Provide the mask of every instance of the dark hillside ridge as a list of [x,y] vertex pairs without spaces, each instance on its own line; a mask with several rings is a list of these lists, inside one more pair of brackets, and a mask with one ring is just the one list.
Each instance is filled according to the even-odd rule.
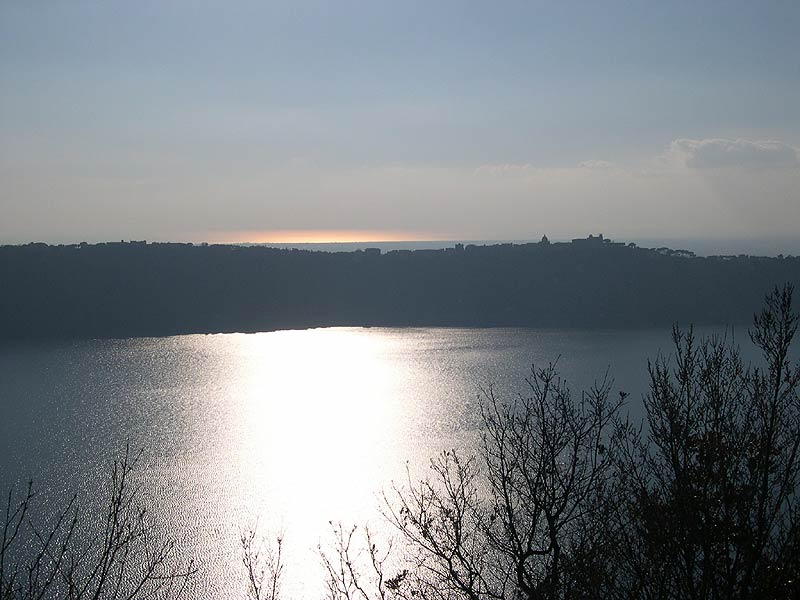
[[409,326],[631,328],[669,325],[674,322],[702,324],[750,323],[753,309],[774,286],[800,282],[800,258],[734,256],[697,257],[686,251],[639,248],[592,237],[567,243],[506,244],[381,253],[378,249],[332,253],[225,245],[151,244],[140,242],[51,246],[40,244],[0,247],[0,338],[90,338],[156,336],[192,333],[247,332],[328,326]]

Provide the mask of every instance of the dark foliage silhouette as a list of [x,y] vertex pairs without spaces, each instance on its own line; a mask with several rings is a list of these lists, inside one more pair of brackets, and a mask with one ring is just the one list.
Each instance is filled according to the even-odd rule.
[[621,515],[619,565],[625,569],[620,582],[633,587],[625,591],[646,598],[786,598],[798,593],[798,520],[800,509],[797,494],[800,481],[800,400],[798,396],[800,365],[790,363],[789,351],[799,320],[791,308],[792,288],[788,286],[769,295],[762,313],[756,316],[749,337],[762,352],[763,364],[745,367],[735,344],[720,336],[698,342],[692,331],[673,330],[675,352],[672,363],[663,357],[650,365],[651,387],[645,400],[648,428],[646,435],[629,428],[620,452],[620,467],[625,503]]
[[800,258],[698,257],[657,249],[634,248],[594,238],[573,243],[506,244],[437,250],[393,251],[379,256],[363,252],[313,252],[254,247],[127,243],[69,246],[0,246],[0,339],[48,337],[132,337],[211,332],[260,331],[326,326],[482,326],[595,327],[666,326],[675,321],[703,324],[746,323],[764,291],[778,281],[800,282]]

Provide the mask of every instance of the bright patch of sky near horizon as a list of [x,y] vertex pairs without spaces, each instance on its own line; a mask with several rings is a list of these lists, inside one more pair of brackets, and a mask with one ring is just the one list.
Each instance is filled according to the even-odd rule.
[[567,2],[561,3],[383,2],[30,2],[9,0],[0,9],[0,243],[129,239],[244,241],[254,231],[264,240],[290,232],[326,232],[325,241],[357,236],[392,239],[401,231],[411,239],[534,239],[544,234],[563,239],[600,231],[617,238],[765,238],[795,234],[800,217],[800,5],[796,2]]

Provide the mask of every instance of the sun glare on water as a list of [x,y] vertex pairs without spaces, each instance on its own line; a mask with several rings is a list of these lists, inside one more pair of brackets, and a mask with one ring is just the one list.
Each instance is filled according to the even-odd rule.
[[390,441],[401,435],[395,430],[402,408],[392,387],[398,376],[385,357],[386,349],[380,337],[359,335],[357,331],[327,329],[236,336],[244,367],[239,382],[239,444],[230,450],[238,456],[239,468],[249,482],[248,488],[260,491],[255,516],[264,530],[285,530],[288,538],[307,548],[314,545],[329,529],[328,521],[354,522],[374,515],[378,505],[377,495],[393,474],[386,470],[388,464],[401,468],[404,462],[392,456]]
[[[393,497],[393,485],[404,488],[409,479],[426,476],[430,458],[445,448],[459,447],[472,432],[462,418],[463,400],[473,393],[471,384],[445,376],[449,364],[436,349],[440,346],[426,334],[411,335],[384,329],[328,328],[246,334],[183,337],[209,371],[191,377],[201,383],[198,392],[188,393],[189,412],[188,427],[199,462],[197,474],[188,476],[195,483],[183,500],[180,519],[217,523],[214,530],[200,529],[199,552],[229,578],[241,575],[242,553],[236,543],[241,533],[254,529],[269,546],[278,534],[284,534],[286,598],[320,597],[323,591],[317,588],[324,580],[317,547],[332,548],[331,524],[369,526],[379,544],[397,535],[381,513],[387,507],[383,494]],[[184,473],[175,473],[175,480],[184,480]]]

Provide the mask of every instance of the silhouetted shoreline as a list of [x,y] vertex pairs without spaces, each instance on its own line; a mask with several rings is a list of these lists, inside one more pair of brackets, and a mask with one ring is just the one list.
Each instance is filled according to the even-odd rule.
[[786,282],[800,283],[800,257],[698,256],[685,250],[647,249],[592,236],[567,243],[464,245],[435,250],[394,250],[385,253],[376,248],[347,252],[329,252],[249,246],[134,242],[64,245],[32,244],[0,247],[0,339],[152,337],[196,333],[254,332],[334,326],[636,328],[668,325],[674,322],[702,324],[748,324],[766,292]]

